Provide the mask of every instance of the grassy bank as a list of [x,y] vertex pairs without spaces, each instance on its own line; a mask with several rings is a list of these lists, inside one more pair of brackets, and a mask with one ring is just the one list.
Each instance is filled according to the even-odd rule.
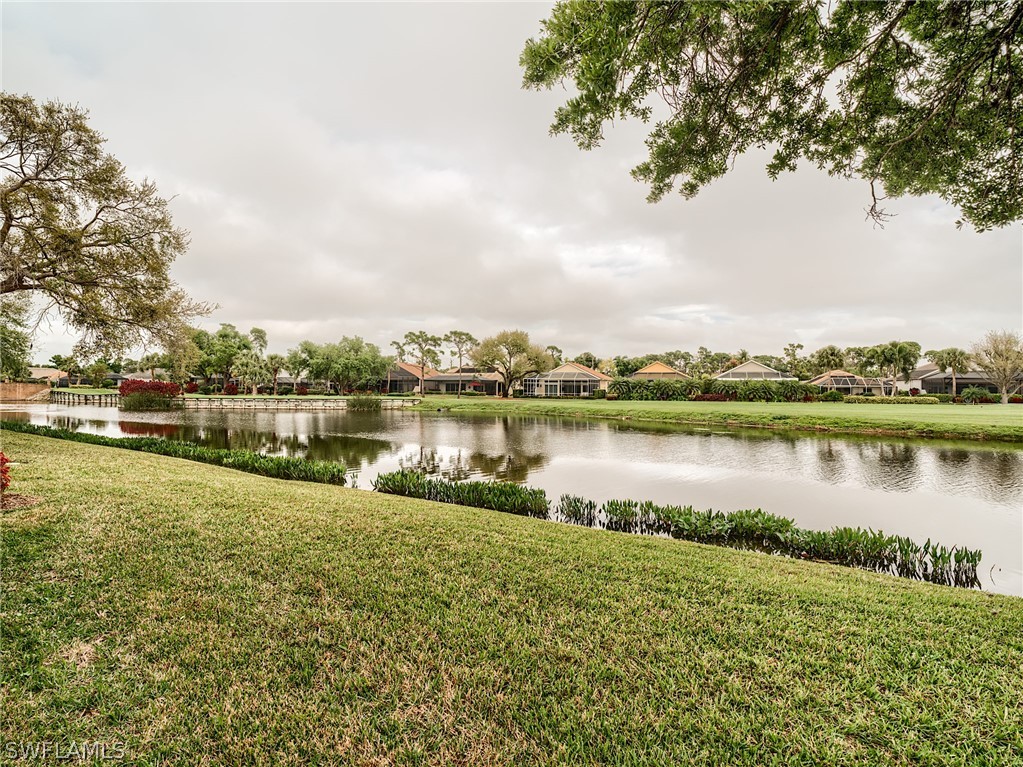
[[3,448],[15,461],[13,490],[42,497],[42,504],[3,515],[2,729],[6,741],[123,742],[133,764],[866,764],[1010,764],[1023,749],[1022,600],[901,580],[863,572],[673,541],[612,534],[506,515],[327,486],[267,479],[164,457],[19,434],[3,434]]
[[759,427],[932,438],[992,440],[1023,443],[1023,405],[900,405],[825,403],[694,402],[686,401],[619,401],[572,399],[506,399],[477,397],[463,398],[430,395],[418,408],[428,410],[444,409],[453,412],[628,419],[684,424]]

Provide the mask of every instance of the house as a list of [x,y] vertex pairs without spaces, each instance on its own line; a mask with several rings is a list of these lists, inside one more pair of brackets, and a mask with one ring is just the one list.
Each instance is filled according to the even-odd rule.
[[[411,363],[397,362],[387,373],[384,379],[384,393],[419,393],[420,378],[423,374],[423,367]],[[425,368],[425,378],[439,374],[439,372],[431,368]]]
[[718,380],[733,380],[737,381],[748,380],[797,381],[796,377],[784,374],[768,366],[754,360],[750,360],[728,370],[721,372],[711,377]]
[[[922,364],[909,373],[909,375],[903,381],[901,377],[896,379],[896,385],[900,392],[907,393],[912,389],[916,389],[922,392],[926,389],[923,384],[923,379],[934,374],[939,372],[936,364],[931,362],[927,362]],[[936,393],[945,393],[943,392],[933,392]]]
[[[957,371],[955,378],[955,392],[952,391],[952,370],[940,371],[936,366],[933,370],[923,373],[918,380],[919,384],[916,388],[927,394],[961,394],[965,388],[978,387],[997,394],[1000,388],[981,370]],[[1017,376],[1017,382],[1023,381],[1023,376]],[[914,383],[914,379],[911,378],[910,383]]]
[[662,380],[683,380],[691,378],[688,375],[660,361],[656,361],[634,372],[630,377],[632,379],[649,381]]
[[852,395],[860,395],[868,393],[879,396],[892,393],[892,383],[889,379],[871,378],[866,378],[844,370],[836,369],[824,373],[812,379],[808,383],[819,387],[824,391],[837,391],[843,394]]
[[611,377],[593,369],[574,362],[567,362],[549,372],[523,379],[523,396],[548,397],[591,397],[597,390],[606,391]]
[[425,386],[428,393],[432,392],[450,394],[456,394],[459,390],[477,392],[493,396],[500,396],[503,392],[503,379],[500,374],[492,370],[483,370],[473,367],[456,367],[446,372],[429,375],[425,380]]
[[61,379],[67,377],[69,373],[50,367],[29,367],[29,378],[41,382],[49,383],[53,385]]
[[135,371],[128,373],[127,372],[121,377],[122,379],[135,380],[150,381],[154,380],[153,375],[155,372],[155,380],[160,381],[169,381],[170,375],[168,371],[161,367],[158,367],[153,370],[148,369]]

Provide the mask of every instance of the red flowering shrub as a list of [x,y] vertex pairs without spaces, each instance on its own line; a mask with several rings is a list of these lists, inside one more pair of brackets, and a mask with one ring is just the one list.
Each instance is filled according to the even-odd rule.
[[10,472],[8,466],[10,462],[4,453],[0,450],[0,492],[6,492],[10,485]]
[[909,395],[912,396],[917,396],[921,393],[919,388],[914,387],[909,389]]
[[706,401],[721,402],[730,401],[731,397],[729,395],[721,393],[708,393],[704,394],[696,394],[691,397],[691,401]]
[[192,394],[199,392],[199,387],[197,383],[189,381],[184,388],[185,393]]
[[238,385],[231,383],[227,383],[223,388],[223,395],[233,396],[238,394]]
[[294,393],[297,395],[308,395],[308,387],[300,385],[296,387]]
[[119,392],[122,397],[134,394],[147,393],[167,397],[173,397],[181,394],[181,387],[177,384],[172,382],[150,381],[130,379],[122,381],[119,388]]
[[1009,397],[1009,403],[1014,404],[1023,404],[1023,396],[1014,395]]

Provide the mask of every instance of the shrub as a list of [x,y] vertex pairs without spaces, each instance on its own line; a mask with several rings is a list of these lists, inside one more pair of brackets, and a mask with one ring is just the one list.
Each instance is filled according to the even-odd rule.
[[953,402],[955,398],[950,394],[929,394],[925,396],[930,396],[936,398],[941,403],[949,403]]
[[740,401],[752,402],[753,401],[772,401],[777,398],[776,394],[770,388],[775,385],[771,382],[760,380],[747,380],[740,381],[735,389],[735,398]]
[[233,396],[237,395],[239,390],[237,385],[232,383],[228,383],[224,385],[222,393],[227,396]]
[[192,394],[196,394],[199,390],[199,385],[195,382],[189,382],[185,384],[184,389],[185,393]]
[[347,408],[352,411],[379,412],[381,409],[381,398],[376,396],[368,395],[355,395],[348,398],[346,404]]
[[912,396],[917,396],[921,393],[920,389],[915,387],[911,387],[909,390],[909,395]]
[[105,379],[102,384],[102,388],[107,389],[112,389],[117,388],[118,384],[112,379]]
[[466,397],[473,397],[486,396],[486,393],[478,390],[466,389],[461,392],[461,396]]
[[807,397],[816,398],[819,393],[819,388],[815,386],[797,381],[780,381],[775,384],[781,400],[792,402],[807,401]]
[[1018,395],[1014,395],[1009,397],[1008,402],[1011,404],[1023,404],[1023,396]]
[[214,387],[209,385],[204,385],[199,388],[199,392],[203,395],[211,395],[214,391]]
[[823,392],[817,397],[817,401],[828,402],[840,402],[844,401],[845,397],[841,392],[834,390]]
[[11,482],[9,466],[10,462],[3,451],[0,451],[0,492],[5,492],[9,489]]
[[691,397],[691,401],[707,401],[720,402],[729,401],[730,397],[726,394],[722,393],[699,393],[701,394],[696,394]]
[[122,381],[119,387],[119,393],[123,396],[139,393],[148,393],[157,395],[166,398],[178,396],[181,392],[181,387],[177,384],[172,382],[158,381],[150,381],[131,379],[127,379]]
[[278,396],[288,396],[293,395],[294,391],[293,387],[285,385],[278,386],[278,391],[277,389]]
[[181,442],[154,437],[108,437],[25,423],[4,421],[1,426],[6,430],[111,447],[123,448],[200,462],[234,469],[263,476],[339,485],[344,485],[346,481],[346,465],[329,461],[318,461],[295,457],[269,456],[247,450],[222,449],[206,447],[188,442]]
[[967,403],[972,404],[990,403],[995,401],[990,392],[983,388],[979,387],[967,387],[961,393],[962,400]]
[[173,404],[172,398],[148,391],[142,391],[130,394],[126,396],[122,396],[119,405],[120,409],[131,412],[170,410]]
[[906,396],[894,396],[876,397],[865,395],[851,395],[844,398],[845,403],[864,403],[868,402],[872,404],[912,404],[923,405],[938,404],[939,400],[935,397],[927,396],[918,396],[914,397]]
[[712,379],[710,383],[710,393],[725,395],[726,399],[733,400],[737,398],[740,386],[740,381],[717,379]]
[[607,391],[603,389],[597,389],[593,391],[592,396],[595,399],[606,399],[607,395]]
[[300,385],[295,388],[294,393],[300,396],[304,396],[309,394],[309,390],[307,386]]

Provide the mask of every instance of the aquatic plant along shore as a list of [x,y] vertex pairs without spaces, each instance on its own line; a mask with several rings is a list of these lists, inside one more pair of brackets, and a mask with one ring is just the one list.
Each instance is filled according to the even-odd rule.
[[316,461],[298,457],[270,456],[248,450],[213,448],[186,442],[181,442],[152,437],[110,437],[12,421],[0,421],[0,426],[3,430],[61,439],[96,445],[134,450],[220,466],[272,478],[307,481],[338,485],[346,484],[346,467],[342,464],[330,461]]
[[665,536],[688,541],[756,551],[864,569],[944,585],[972,588],[981,586],[977,571],[983,552],[962,547],[947,547],[929,540],[921,545],[906,537],[861,528],[837,527],[825,532],[798,528],[793,520],[756,509],[725,512],[631,500],[609,500],[599,506],[594,501],[565,493],[553,509],[542,491],[504,482],[454,482],[428,478],[419,472],[404,470],[378,475],[372,487],[379,492],[495,510],[614,531]]

